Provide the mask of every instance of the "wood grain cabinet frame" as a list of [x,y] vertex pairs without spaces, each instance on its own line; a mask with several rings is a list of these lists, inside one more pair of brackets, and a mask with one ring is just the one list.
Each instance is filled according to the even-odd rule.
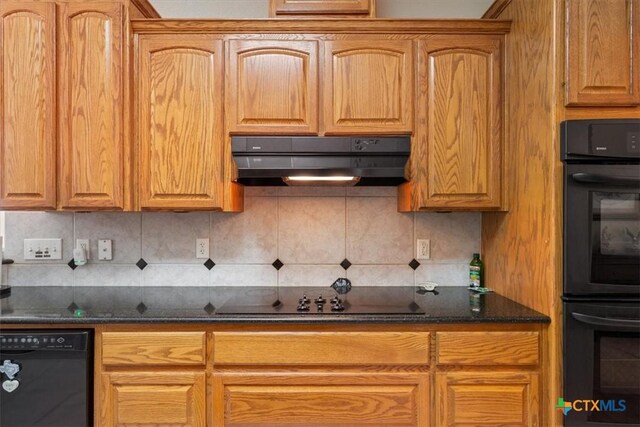
[[238,373],[214,374],[212,378],[213,401],[212,426],[274,426],[287,425],[304,426],[308,425],[319,426],[428,426],[430,413],[429,394],[429,375],[416,373],[293,373]]
[[413,42],[409,40],[397,40],[379,39],[369,36],[363,36],[357,40],[344,40],[328,41],[324,43],[324,76],[323,80],[324,112],[324,125],[326,133],[355,133],[402,134],[411,133],[413,129]]
[[139,191],[141,209],[196,210],[220,210],[223,206],[223,155],[224,151],[223,118],[223,41],[215,35],[173,35],[141,35],[138,40],[136,96],[137,112],[135,127],[139,146]]
[[2,52],[0,65],[0,209],[56,209],[56,117],[55,86],[56,79],[55,62],[56,47],[55,28],[55,2],[46,2],[0,1],[0,45]]
[[404,185],[405,191],[400,192],[400,210],[440,209],[445,210],[490,210],[502,208],[502,154],[503,146],[502,117],[503,113],[502,86],[502,36],[484,35],[472,38],[467,36],[435,35],[419,42],[416,130],[410,163],[410,173],[411,183]]
[[270,17],[286,17],[306,16],[316,17],[321,16],[375,17],[376,0],[269,0],[269,11]]
[[640,105],[640,0],[566,0],[566,29],[567,35],[566,58],[566,106],[629,106]]
[[60,4],[58,32],[61,47],[59,56],[58,77],[60,99],[59,112],[59,169],[60,207],[64,209],[122,209],[124,201],[124,154],[125,150],[124,123],[124,48],[125,41],[124,6],[117,2],[79,2]]
[[230,40],[228,47],[228,55],[226,87],[228,128],[231,133],[296,134],[316,134],[318,130],[318,41],[240,40]]

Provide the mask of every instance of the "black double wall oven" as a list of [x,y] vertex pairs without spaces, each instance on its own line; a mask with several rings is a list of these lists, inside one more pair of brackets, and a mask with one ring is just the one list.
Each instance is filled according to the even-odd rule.
[[640,426],[640,119],[576,120],[563,122],[561,126],[562,158],[564,165],[564,291],[563,297],[564,319],[564,394],[557,407],[564,412],[565,426]]

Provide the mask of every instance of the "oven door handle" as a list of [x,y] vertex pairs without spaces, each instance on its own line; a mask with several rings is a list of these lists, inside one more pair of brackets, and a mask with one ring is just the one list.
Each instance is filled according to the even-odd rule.
[[593,184],[609,184],[621,186],[640,187],[640,178],[632,177],[625,177],[606,175],[587,173],[573,173],[571,176],[574,181],[582,183]]
[[574,319],[580,322],[591,325],[600,326],[604,326],[621,328],[628,329],[634,329],[640,330],[640,319],[627,319],[603,317],[588,315],[580,313],[572,312],[571,315]]

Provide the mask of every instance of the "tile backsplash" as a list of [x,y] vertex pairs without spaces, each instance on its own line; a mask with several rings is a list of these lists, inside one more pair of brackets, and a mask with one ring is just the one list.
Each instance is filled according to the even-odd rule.
[[[111,286],[164,285],[187,286],[221,285],[274,286],[328,286],[338,277],[348,277],[355,285],[399,286],[431,281],[444,285],[466,285],[470,255],[480,249],[480,213],[397,213],[396,188],[375,187],[363,188],[250,187],[245,189],[245,212],[240,214],[196,212],[188,213],[72,213],[6,212],[5,258],[13,258],[16,263],[7,268],[9,285]],[[63,238],[63,260],[24,261],[22,241],[26,238]],[[69,264],[74,243],[78,238],[91,240],[91,259],[87,265],[73,269]],[[416,269],[409,265],[416,256],[416,239],[431,239],[431,260],[420,260]],[[113,239],[113,261],[97,261],[97,239]],[[210,239],[210,262],[195,257],[196,238]]]

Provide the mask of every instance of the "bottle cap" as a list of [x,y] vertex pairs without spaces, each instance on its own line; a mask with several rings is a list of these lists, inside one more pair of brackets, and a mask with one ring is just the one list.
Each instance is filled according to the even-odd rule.
[[473,257],[478,257],[481,255],[478,253],[473,253]]

